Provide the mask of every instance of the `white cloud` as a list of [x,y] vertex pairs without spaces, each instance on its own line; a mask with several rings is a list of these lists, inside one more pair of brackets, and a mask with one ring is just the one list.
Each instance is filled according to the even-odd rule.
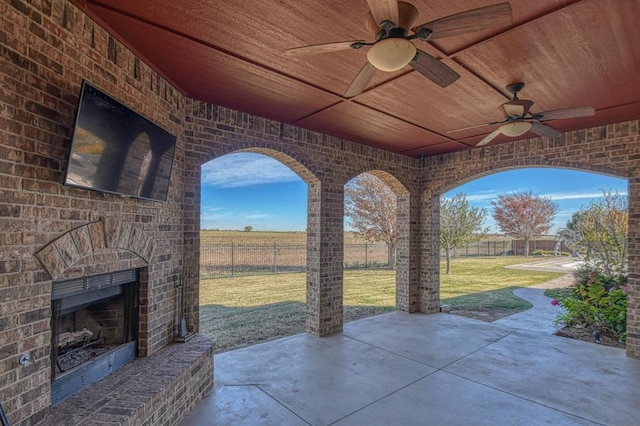
[[[545,196],[550,198],[555,201],[562,200],[571,200],[586,199],[601,198],[603,194],[600,190],[600,192],[573,193],[558,193],[546,194]],[[627,195],[626,191],[624,192],[619,192],[619,195],[625,196]]]
[[[558,193],[538,194],[543,197],[550,197],[553,201],[572,200],[579,200],[583,199],[587,200],[602,197],[602,191],[598,192],[578,192]],[[472,202],[479,202],[497,199],[499,195],[507,195],[513,193],[514,191],[487,190],[485,191],[478,191],[471,194],[466,194],[467,201]],[[626,191],[618,191],[619,195],[623,196],[627,195]],[[455,191],[452,191],[451,196],[455,195]],[[535,191],[533,195],[538,195]]]
[[238,153],[221,157],[209,162],[202,166],[202,184],[220,187],[231,188],[236,188],[262,184],[293,182],[300,180],[299,176],[286,166],[279,162],[271,158],[264,155],[252,153]]
[[266,219],[271,217],[271,215],[267,214],[255,213],[253,214],[246,214],[244,217],[245,219],[254,220]]
[[488,191],[479,191],[473,194],[466,194],[466,200],[470,202],[474,202],[485,201],[495,199],[501,194],[505,194],[505,191],[490,190]]
[[237,215],[232,212],[219,208],[214,208],[210,209],[206,209],[201,212],[201,219],[204,220],[214,221],[227,220],[231,218],[237,217]]
[[215,212],[222,211],[225,209],[221,207],[216,207],[206,206],[208,207],[204,207],[202,210],[203,213],[210,213]]

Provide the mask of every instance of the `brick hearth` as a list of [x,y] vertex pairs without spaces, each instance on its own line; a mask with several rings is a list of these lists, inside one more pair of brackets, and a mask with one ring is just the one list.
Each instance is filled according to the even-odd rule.
[[203,336],[197,336],[187,342],[172,344],[145,358],[138,358],[101,381],[77,393],[53,408],[51,414],[42,419],[39,425],[74,426],[86,426],[110,424],[129,425],[177,425],[202,398],[213,385],[213,346],[211,341]]

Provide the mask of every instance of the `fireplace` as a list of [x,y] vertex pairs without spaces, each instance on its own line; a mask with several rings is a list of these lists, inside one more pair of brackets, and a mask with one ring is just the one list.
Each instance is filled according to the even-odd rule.
[[85,387],[105,377],[134,358],[137,347],[139,281],[137,268],[125,271],[57,282],[53,283],[52,296],[52,405],[56,404]]

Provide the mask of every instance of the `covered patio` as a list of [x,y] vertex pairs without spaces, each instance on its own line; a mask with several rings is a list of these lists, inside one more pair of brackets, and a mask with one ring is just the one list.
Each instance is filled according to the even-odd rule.
[[[391,415],[389,423],[415,420],[522,423],[538,417],[555,422],[635,423],[637,419],[640,345],[640,54],[640,10],[636,1],[606,0],[511,1],[492,6],[488,0],[442,0],[388,1],[248,1],[0,0],[0,194],[0,403],[11,424],[179,424],[215,383],[217,396],[202,405],[204,419],[234,423],[235,401],[248,401],[238,412],[250,425],[280,418],[273,424],[352,422],[359,425]],[[440,314],[439,197],[451,188],[484,175],[521,167],[559,167],[612,175],[629,180],[628,335],[626,352]],[[248,151],[266,154],[288,166],[308,184],[306,334],[222,355],[212,359],[213,343],[199,332],[201,165],[221,155]],[[83,80],[176,137],[166,200],[157,202],[65,184]],[[126,273],[134,275],[138,296],[131,300],[136,360],[56,406],[51,392],[55,380],[54,287]],[[344,184],[363,171],[382,177],[398,196],[396,311],[391,314],[343,326]],[[373,72],[364,49],[351,49],[303,58],[284,53],[297,47],[348,40],[375,41],[376,31],[397,37],[404,29],[371,28],[371,15],[396,19],[395,4],[421,13],[417,24],[454,30],[432,40],[396,37],[421,49],[402,70]],[[514,83],[526,83],[518,100],[509,92]],[[495,124],[525,123],[516,134]],[[520,113],[505,119],[504,105]],[[132,393],[124,393],[121,380],[127,380]],[[196,337],[185,343],[184,329]]]
[[181,426],[222,425],[406,425],[413,424],[454,425],[597,425],[634,425],[640,415],[640,399],[636,386],[640,379],[640,361],[625,356],[624,350],[532,331],[517,329],[448,314],[410,314],[393,312],[345,324],[343,333],[323,338],[302,334],[216,355],[214,389],[194,410]]

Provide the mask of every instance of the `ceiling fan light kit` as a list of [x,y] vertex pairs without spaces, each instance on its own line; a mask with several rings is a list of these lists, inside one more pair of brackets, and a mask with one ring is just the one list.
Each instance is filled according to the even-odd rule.
[[525,121],[516,121],[507,123],[500,126],[500,130],[503,135],[510,137],[517,137],[522,135],[528,132],[532,127],[532,123]]
[[404,67],[412,61],[416,55],[417,49],[413,43],[403,38],[386,38],[378,42],[371,47],[367,53],[367,59],[376,69],[387,72],[391,72],[396,71]]

